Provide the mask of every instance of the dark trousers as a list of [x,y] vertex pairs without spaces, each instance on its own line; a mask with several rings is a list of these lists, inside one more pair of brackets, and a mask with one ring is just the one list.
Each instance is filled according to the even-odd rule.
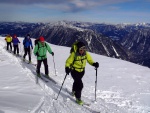
[[72,86],[72,91],[75,91],[75,97],[77,98],[81,98],[81,94],[83,87],[83,85],[82,78],[85,72],[85,71],[82,72],[78,72],[74,70],[72,70],[71,73],[71,75],[74,80],[73,87]]
[[25,60],[25,58],[28,53],[29,61],[31,61],[31,58],[30,47],[26,48],[24,48],[24,51],[25,53],[23,57]]
[[19,54],[19,49],[18,45],[14,45],[14,54],[16,54],[16,50],[17,50],[17,54]]
[[45,74],[48,75],[49,73],[48,69],[47,58],[42,60],[37,60],[37,68],[36,72],[39,73],[40,73],[41,63],[43,62],[45,70]]
[[11,42],[7,42],[7,50],[9,50],[9,45],[10,47],[11,52],[12,51],[12,47]]

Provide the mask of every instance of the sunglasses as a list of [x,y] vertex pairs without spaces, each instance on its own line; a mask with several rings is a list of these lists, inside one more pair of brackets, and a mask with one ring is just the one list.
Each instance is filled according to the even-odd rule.
[[84,46],[80,48],[79,51],[86,51],[86,47]]

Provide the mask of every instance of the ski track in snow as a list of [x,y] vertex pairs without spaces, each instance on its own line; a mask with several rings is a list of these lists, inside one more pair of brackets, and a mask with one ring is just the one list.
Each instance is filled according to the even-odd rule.
[[[65,113],[76,113],[74,112],[83,113],[90,113],[92,112],[94,113],[94,109],[93,111],[91,109],[85,108],[76,104],[75,102],[70,102],[72,101],[76,101],[73,99],[71,99],[69,96],[67,97],[68,94],[64,92],[66,90],[63,88],[60,95],[59,96],[58,100],[55,100],[58,93],[60,89],[61,85],[57,85],[50,82],[48,83],[46,83],[39,79],[38,82],[39,87],[42,89],[43,93],[44,94],[42,99],[40,101],[33,109],[31,112],[32,113]],[[26,73],[27,77],[32,81],[35,82],[35,66],[28,64],[24,62],[23,62],[21,57],[17,57],[5,50],[4,49],[6,48],[3,48],[3,49],[0,53],[5,55],[11,59],[11,62],[14,64],[20,64],[20,66],[22,69],[22,73]],[[67,98],[70,98],[70,99],[71,101],[68,101]],[[4,59],[0,59],[1,61],[5,61]],[[2,46],[4,46],[3,43]],[[63,97],[61,96],[62,94],[63,96]],[[65,111],[62,111],[63,110]]]

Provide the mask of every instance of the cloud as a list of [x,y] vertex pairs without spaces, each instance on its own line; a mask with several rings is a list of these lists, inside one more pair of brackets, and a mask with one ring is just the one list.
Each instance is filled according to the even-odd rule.
[[85,10],[93,9],[97,7],[105,6],[109,5],[118,4],[120,3],[134,1],[132,0],[0,0],[0,3],[6,4],[10,4],[25,5],[31,5],[35,4],[40,6],[41,4],[42,6],[43,7],[48,8],[55,9],[67,12],[79,12]]

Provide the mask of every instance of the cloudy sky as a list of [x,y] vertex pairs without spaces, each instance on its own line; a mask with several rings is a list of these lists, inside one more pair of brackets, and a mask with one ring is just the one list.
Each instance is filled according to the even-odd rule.
[[76,21],[92,22],[96,22],[103,23],[101,22],[110,23],[131,23],[146,22],[150,23],[150,0],[0,0],[0,21],[15,21],[36,22],[44,22],[59,21],[63,20]]

